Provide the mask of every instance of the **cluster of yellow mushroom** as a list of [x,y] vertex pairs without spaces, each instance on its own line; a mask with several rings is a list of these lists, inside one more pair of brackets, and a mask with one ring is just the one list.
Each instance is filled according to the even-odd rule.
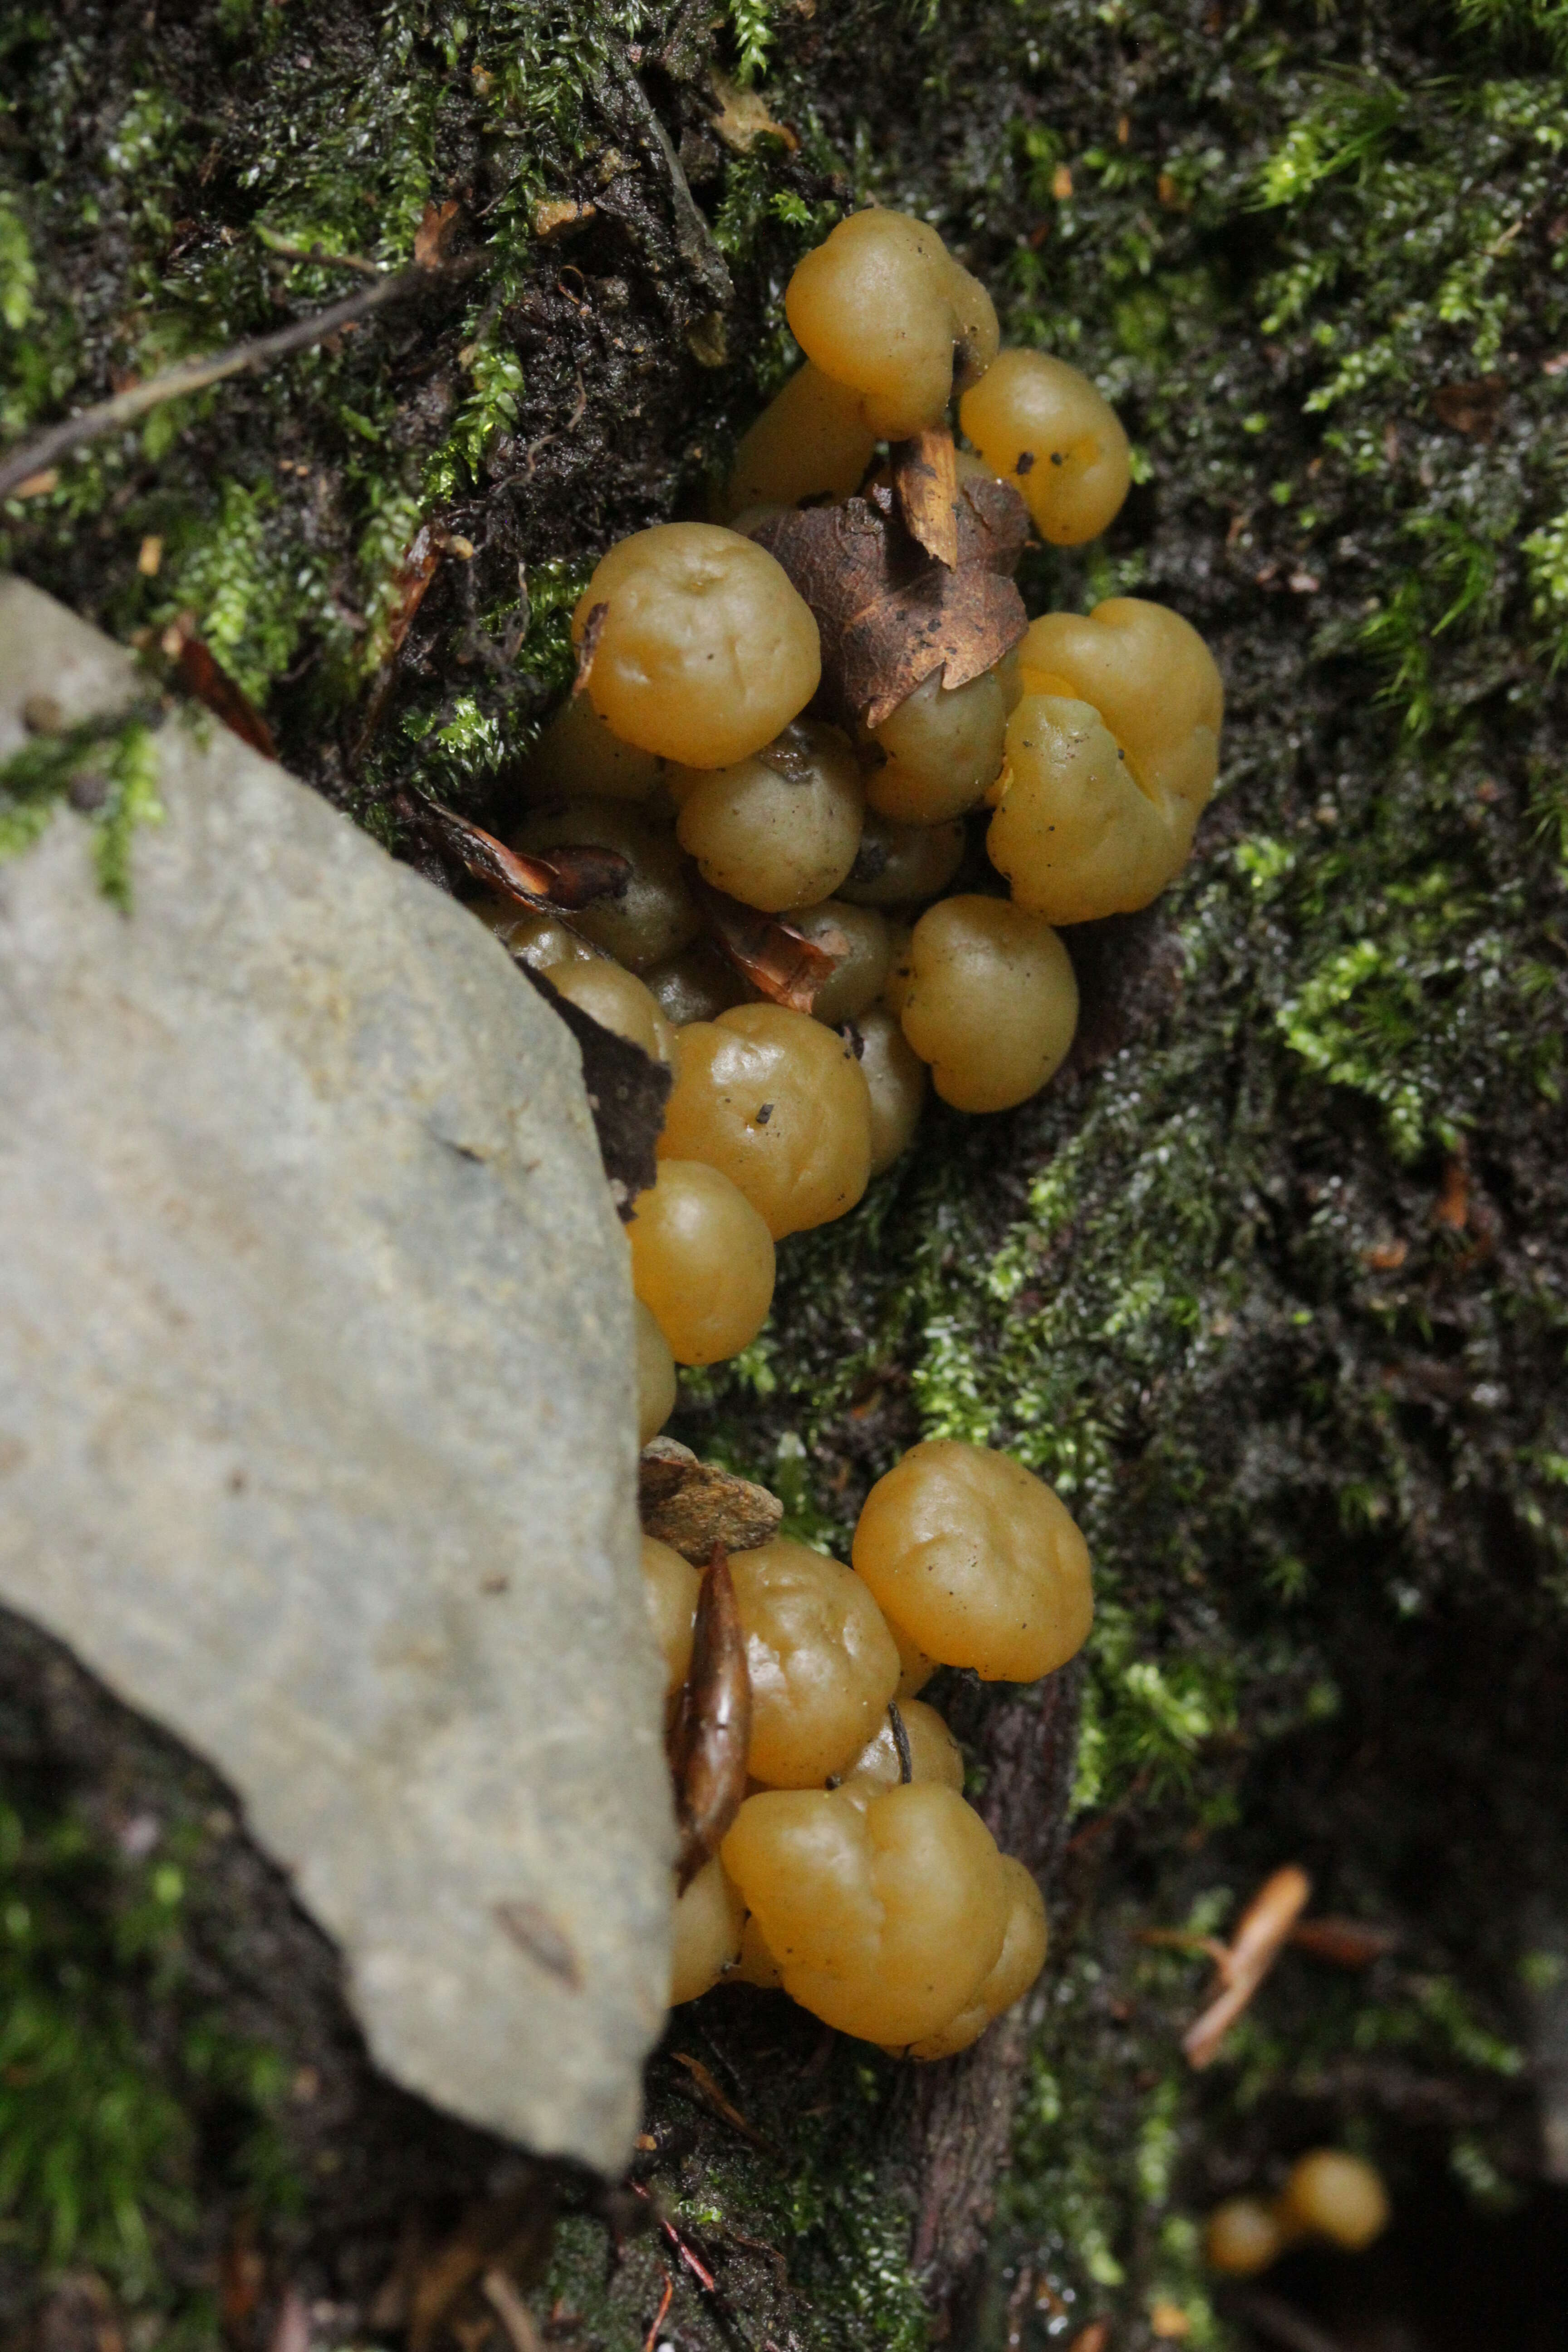
[[[1092,1611],[1088,1549],[1070,1515],[1049,1487],[1005,1454],[953,1441],[919,1444],[871,1489],[856,1527],[850,1567],[784,1538],[731,1557],[752,1696],[747,1794],[721,1847],[676,1904],[672,2002],[694,2000],[722,1978],[782,1990],[837,2029],[921,2059],[963,2050],[1032,1986],[1045,1958],[1047,1927],[1039,1888],[1027,1868],[998,1852],[988,1828],[964,1800],[963,1755],[939,1713],[916,1696],[940,1664],[969,1667],[984,1678],[1027,1683],[1064,1664],[1087,1639]],[[672,1695],[679,1692],[689,1664],[698,1576],[678,1552],[645,1538],[644,1573]]]
[[1353,2252],[1363,2251],[1381,2234],[1390,2219],[1389,2199],[1379,2173],[1368,2161],[1346,2151],[1323,2148],[1307,2153],[1295,2162],[1280,2192],[1271,2200],[1247,2194],[1226,2200],[1210,2214],[1205,2233],[1205,2253],[1211,2268],[1229,2275],[1255,2275],[1268,2267],[1288,2247],[1311,2239]]
[[[823,638],[804,587],[749,533],[782,511],[853,499],[876,472],[881,448],[941,425],[958,394],[957,497],[977,479],[1013,484],[1043,539],[1073,545],[1104,529],[1126,496],[1130,451],[1116,416],[1086,376],[1036,350],[1001,351],[991,299],[926,224],[877,206],[846,218],[794,271],[785,308],[805,361],[743,439],[717,509],[728,520],[656,525],[611,548],[575,607],[580,685],[527,760],[521,852],[597,845],[627,860],[626,887],[570,915],[486,909],[510,948],[582,1008],[675,1070],[658,1184],[635,1205],[633,1281],[644,1311],[645,1438],[675,1363],[708,1365],[743,1349],[767,1317],[778,1238],[845,1213],[913,1139],[927,1082],[961,1110],[999,1111],[1029,1097],[1062,1064],[1079,1017],[1074,970],[1056,927],[1145,905],[1181,864],[1216,772],[1222,694],[1215,667],[1194,630],[1165,607],[1127,597],[1037,621],[988,671],[951,686],[939,663],[889,712],[819,715]],[[809,1013],[763,997],[710,936],[712,893],[787,925],[833,961]],[[969,854],[975,885],[944,896]]]

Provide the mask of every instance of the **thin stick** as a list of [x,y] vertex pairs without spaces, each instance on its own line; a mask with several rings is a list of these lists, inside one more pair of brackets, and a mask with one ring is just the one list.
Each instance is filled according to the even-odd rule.
[[900,1712],[895,1701],[889,1701],[887,1709],[895,1748],[899,1759],[900,1783],[907,1785],[913,1780],[912,1757],[908,1733]]
[[54,425],[0,461],[0,499],[8,496],[18,485],[73,450],[131,424],[168,401],[194,394],[237,373],[258,371],[396,300],[467,273],[479,265],[478,257],[437,269],[418,266],[383,277],[362,291],[269,334],[236,345],[208,359],[184,362]]
[[481,2283],[483,2294],[500,2319],[514,2352],[543,2352],[543,2341],[532,2315],[510,2278],[500,2268],[491,2268],[484,2273]]

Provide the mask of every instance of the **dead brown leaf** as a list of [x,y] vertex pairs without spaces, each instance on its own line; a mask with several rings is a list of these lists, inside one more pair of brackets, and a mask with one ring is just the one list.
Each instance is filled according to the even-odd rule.
[[449,199],[438,205],[432,200],[426,206],[415,236],[413,258],[416,266],[426,268],[439,268],[445,259],[460,208],[458,199]]
[[951,570],[958,563],[957,484],[954,445],[948,431],[936,427],[897,445],[892,451],[892,476],[900,515],[910,535],[937,561]]
[[670,1545],[693,1565],[705,1565],[716,1541],[731,1553],[753,1549],[775,1536],[783,1516],[783,1503],[767,1490],[715,1465],[703,1464],[690,1450],[672,1439],[658,1437],[643,1449],[639,1468],[639,1503],[644,1532]]
[[1357,1970],[1368,1968],[1394,1949],[1400,1939],[1395,1931],[1334,1916],[1300,1921],[1290,1930],[1289,1943],[1332,1965]]
[[878,725],[927,677],[939,669],[952,690],[991,669],[1022,638],[1027,619],[1012,576],[1028,532],[1026,511],[1012,487],[996,480],[964,481],[955,503],[955,562],[951,565],[933,557],[907,527],[891,486],[874,485],[868,495],[827,507],[790,510],[761,520],[751,535],[779,561],[817,619],[823,658],[822,708],[841,721]]
[[677,1890],[681,1894],[716,1852],[744,1800],[752,1707],[746,1646],[726,1550],[716,1541],[702,1580],[695,1618],[691,1663],[671,1741],[671,1758],[681,1839],[677,1865]]
[[473,823],[430,798],[422,796],[420,806],[441,845],[475,877],[514,900],[535,908],[574,909],[623,888],[631,867],[623,855],[595,845],[566,845],[546,852],[523,854],[514,851]]
[[1217,2054],[1226,2034],[1251,2000],[1276,1961],[1310,1895],[1310,1880],[1298,1865],[1288,1865],[1272,1874],[1246,1909],[1229,1946],[1215,1958],[1220,1990],[1184,2038],[1183,2048],[1194,2071],[1206,2067]]
[[703,909],[713,941],[740,976],[772,1002],[810,1014],[817,994],[837,967],[837,958],[783,917],[765,914],[717,891],[694,874],[688,884]]
[[572,690],[574,696],[583,692],[588,684],[596,653],[609,614],[608,602],[603,602],[595,604],[590,609],[577,649],[577,665]]

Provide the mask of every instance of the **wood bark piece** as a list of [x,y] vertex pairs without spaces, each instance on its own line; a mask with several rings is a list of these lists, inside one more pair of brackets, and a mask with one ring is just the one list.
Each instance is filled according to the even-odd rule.
[[[398,2083],[490,2131],[613,2172],[631,2152],[644,2057],[662,2021],[673,1823],[662,1737],[663,1691],[637,1570],[632,1297],[573,1041],[482,927],[316,796],[228,734],[170,720],[153,741],[163,820],[134,835],[129,915],[100,893],[86,821],[62,802],[38,841],[0,868],[0,1228],[26,1244],[0,1251],[0,1602],[66,1643],[100,1683],[216,1769],[243,1802],[248,1832],[342,1954],[350,2000],[379,2064]],[[0,761],[23,740],[22,707],[46,682],[68,726],[125,707],[139,687],[130,656],[28,585],[0,581]]]
[[[817,619],[823,660],[822,708],[838,722],[877,726],[929,676],[941,669],[946,688],[954,689],[991,669],[1022,637],[1027,625],[1023,602],[1011,578],[1027,537],[1027,513],[1015,490],[1001,481],[975,479],[964,482],[956,503],[954,560],[951,565],[931,554],[909,529],[891,489],[878,485],[869,495],[830,506],[772,514],[750,534],[779,562]],[[931,527],[929,509],[917,501],[926,527]]]
[[668,1544],[695,1566],[706,1568],[716,1543],[729,1553],[755,1548],[775,1536],[783,1517],[783,1502],[763,1488],[715,1465],[703,1464],[691,1450],[670,1439],[658,1436],[642,1450],[639,1478],[641,1517],[645,1532]]

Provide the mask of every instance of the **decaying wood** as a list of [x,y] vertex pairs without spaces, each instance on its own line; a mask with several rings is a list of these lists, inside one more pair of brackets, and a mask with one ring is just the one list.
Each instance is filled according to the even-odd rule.
[[[1007,2158],[1015,2103],[1026,2056],[1028,2001],[1002,2017],[970,2050],[939,2064],[910,2067],[901,2129],[916,2157],[912,2260],[932,2308],[958,2331],[964,2306],[978,2287],[996,2179]],[[1080,1671],[1074,1664],[1037,1685],[996,1696],[981,1685],[968,1704],[952,1706],[950,1717],[986,1775],[977,1808],[1003,1852],[1016,1856],[1035,1874],[1049,1899],[1059,1862],[1077,1742]]]
[[705,1566],[716,1542],[731,1553],[752,1549],[776,1535],[783,1515],[783,1503],[764,1488],[715,1465],[702,1463],[691,1450],[670,1439],[658,1436],[642,1451],[639,1473],[639,1504],[644,1532],[668,1544],[695,1566]]

